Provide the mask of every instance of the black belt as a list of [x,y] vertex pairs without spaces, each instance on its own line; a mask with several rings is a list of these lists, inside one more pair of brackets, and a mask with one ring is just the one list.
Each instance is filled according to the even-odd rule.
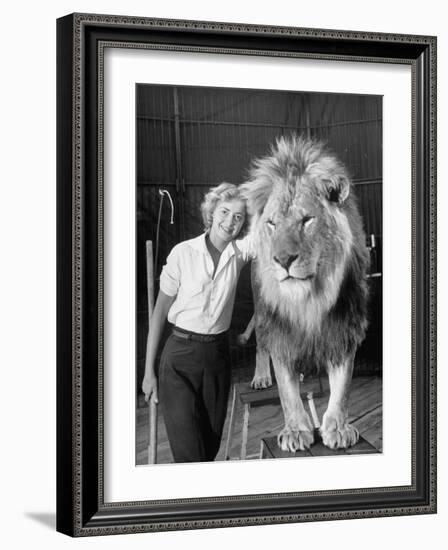
[[227,331],[217,334],[200,334],[184,330],[177,327],[173,327],[172,333],[174,336],[188,340],[204,343],[209,343],[218,341],[225,337]]

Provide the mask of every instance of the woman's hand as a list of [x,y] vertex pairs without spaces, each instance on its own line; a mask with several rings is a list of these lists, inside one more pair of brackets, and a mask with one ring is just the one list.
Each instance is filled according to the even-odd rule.
[[145,369],[145,375],[142,385],[142,389],[145,395],[145,401],[149,401],[152,396],[155,403],[158,404],[158,382],[154,367],[156,358],[156,354],[159,343],[168,312],[176,296],[168,296],[160,290],[153,313],[150,320],[149,327],[146,350]]
[[238,335],[236,339],[237,343],[237,344],[242,346],[246,345],[250,338],[252,334],[255,327],[255,314],[253,314],[247,326],[245,331],[241,334]]
[[244,333],[238,334],[236,338],[236,340],[237,344],[241,346],[245,346],[247,343],[250,337],[245,331]]
[[148,402],[152,398],[157,405],[158,403],[158,382],[157,377],[153,372],[149,374],[145,374],[142,384],[142,389],[145,395],[145,401]]

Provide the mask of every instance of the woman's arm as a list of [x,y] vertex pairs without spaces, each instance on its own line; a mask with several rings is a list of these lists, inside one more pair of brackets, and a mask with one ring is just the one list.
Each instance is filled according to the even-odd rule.
[[169,296],[160,290],[157,299],[156,303],[149,325],[146,351],[145,374],[142,385],[142,389],[145,394],[145,400],[148,401],[152,394],[155,402],[158,403],[158,396],[157,379],[154,366],[157,351],[162,333],[169,310],[176,296]]

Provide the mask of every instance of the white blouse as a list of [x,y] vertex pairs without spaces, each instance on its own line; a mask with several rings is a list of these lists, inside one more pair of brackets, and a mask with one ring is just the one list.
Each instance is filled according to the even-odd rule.
[[243,266],[251,257],[249,237],[233,241],[228,244],[221,254],[214,278],[213,276],[214,267],[212,258],[207,248],[204,233],[198,237],[180,243],[174,247],[168,256],[160,278],[160,288],[165,294],[176,297],[168,313],[168,321],[183,329],[203,334],[217,334],[229,329],[232,315],[238,277]]

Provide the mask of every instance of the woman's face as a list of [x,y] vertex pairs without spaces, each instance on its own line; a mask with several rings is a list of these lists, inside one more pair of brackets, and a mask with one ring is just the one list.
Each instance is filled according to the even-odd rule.
[[212,241],[221,244],[226,244],[237,237],[245,221],[246,215],[246,207],[244,201],[237,199],[226,201],[219,201],[217,204],[212,216],[213,221],[210,230],[210,237]]

